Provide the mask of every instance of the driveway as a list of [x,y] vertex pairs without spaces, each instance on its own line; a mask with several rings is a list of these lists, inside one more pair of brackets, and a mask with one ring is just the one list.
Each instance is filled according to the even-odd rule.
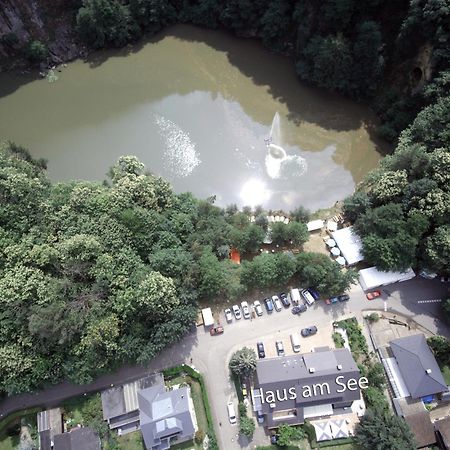
[[[436,280],[413,279],[409,281],[392,285],[385,289],[381,298],[368,302],[360,286],[355,284],[350,291],[350,301],[333,305],[327,305],[320,301],[299,316],[292,315],[289,310],[284,310],[250,320],[242,319],[229,324],[221,317],[225,330],[224,335],[212,336],[202,327],[198,328],[179,343],[164,351],[146,366],[127,366],[112,374],[98,378],[94,383],[82,386],[75,385],[66,382],[32,394],[25,394],[8,398],[0,403],[0,416],[28,407],[58,405],[62,400],[88,392],[93,392],[107,388],[112,384],[119,384],[139,378],[146,374],[185,362],[195,365],[205,378],[220,448],[226,450],[255,448],[256,443],[239,437],[238,426],[229,425],[226,408],[227,401],[234,401],[237,408],[237,400],[234,388],[228,377],[228,361],[233,352],[245,345],[253,347],[258,340],[269,341],[281,339],[285,344],[285,348],[290,348],[289,335],[311,325],[316,325],[320,330],[330,328],[332,322],[346,317],[355,316],[361,319],[366,309],[387,310],[405,315],[421,324],[432,332],[450,337],[450,329],[439,320],[439,303],[432,302],[420,303],[427,300],[447,297],[449,285]],[[301,339],[302,351],[312,344],[314,337]],[[261,431],[257,433],[257,444],[260,445]]]

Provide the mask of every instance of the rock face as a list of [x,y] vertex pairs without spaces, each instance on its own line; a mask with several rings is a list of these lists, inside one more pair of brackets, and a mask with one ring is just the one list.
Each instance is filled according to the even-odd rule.
[[73,19],[76,9],[74,0],[0,0],[0,68],[10,67],[13,60],[17,66],[23,54],[22,50],[31,40],[38,40],[45,44],[49,51],[49,63],[57,63],[78,57],[79,47],[75,36]]

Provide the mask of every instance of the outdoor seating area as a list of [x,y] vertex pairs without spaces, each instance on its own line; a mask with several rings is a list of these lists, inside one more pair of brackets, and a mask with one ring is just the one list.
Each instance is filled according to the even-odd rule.
[[334,415],[332,419],[328,418],[311,421],[311,425],[313,425],[316,433],[316,438],[317,442],[344,438],[348,438],[354,435],[354,429],[359,420],[355,413],[349,413],[351,414]]

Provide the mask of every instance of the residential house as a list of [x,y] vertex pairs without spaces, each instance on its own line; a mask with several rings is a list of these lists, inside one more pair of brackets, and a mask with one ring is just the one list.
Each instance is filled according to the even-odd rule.
[[341,349],[331,350],[327,347],[321,347],[310,353],[281,357],[261,359],[257,361],[255,388],[252,392],[252,400],[256,410],[261,411],[265,416],[268,428],[277,428],[281,423],[296,424],[302,424],[307,418],[324,417],[351,412],[353,404],[361,399],[360,386],[351,381],[351,389],[343,388],[351,379],[359,380],[360,372],[357,365],[348,349]]
[[77,427],[68,432],[56,435],[55,434],[53,450],[101,450],[101,444],[99,436],[95,431],[88,427]]

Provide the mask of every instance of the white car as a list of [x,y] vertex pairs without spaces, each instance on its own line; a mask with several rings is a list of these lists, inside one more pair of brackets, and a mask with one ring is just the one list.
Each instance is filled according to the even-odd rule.
[[281,301],[277,295],[273,295],[275,296],[272,296],[272,300],[274,305],[275,310],[278,312],[282,310],[282,305]]
[[241,306],[243,313],[244,319],[250,319],[250,313],[249,309],[248,304],[246,301],[242,301],[244,302],[241,302]]
[[226,321],[229,323],[232,322],[232,314],[231,309],[227,308],[224,312],[225,312]]
[[241,311],[238,305],[233,305],[232,308],[234,315],[237,320],[241,319],[242,316]]
[[258,317],[263,315],[263,313],[262,307],[260,301],[256,300],[253,304],[255,311]]
[[234,407],[234,404],[231,402],[230,401],[227,405],[227,409],[229,420],[231,424],[236,424],[237,422],[236,415]]
[[301,291],[301,294],[303,298],[304,298],[308,306],[311,306],[315,301],[314,297],[311,294],[307,289],[305,289]]

